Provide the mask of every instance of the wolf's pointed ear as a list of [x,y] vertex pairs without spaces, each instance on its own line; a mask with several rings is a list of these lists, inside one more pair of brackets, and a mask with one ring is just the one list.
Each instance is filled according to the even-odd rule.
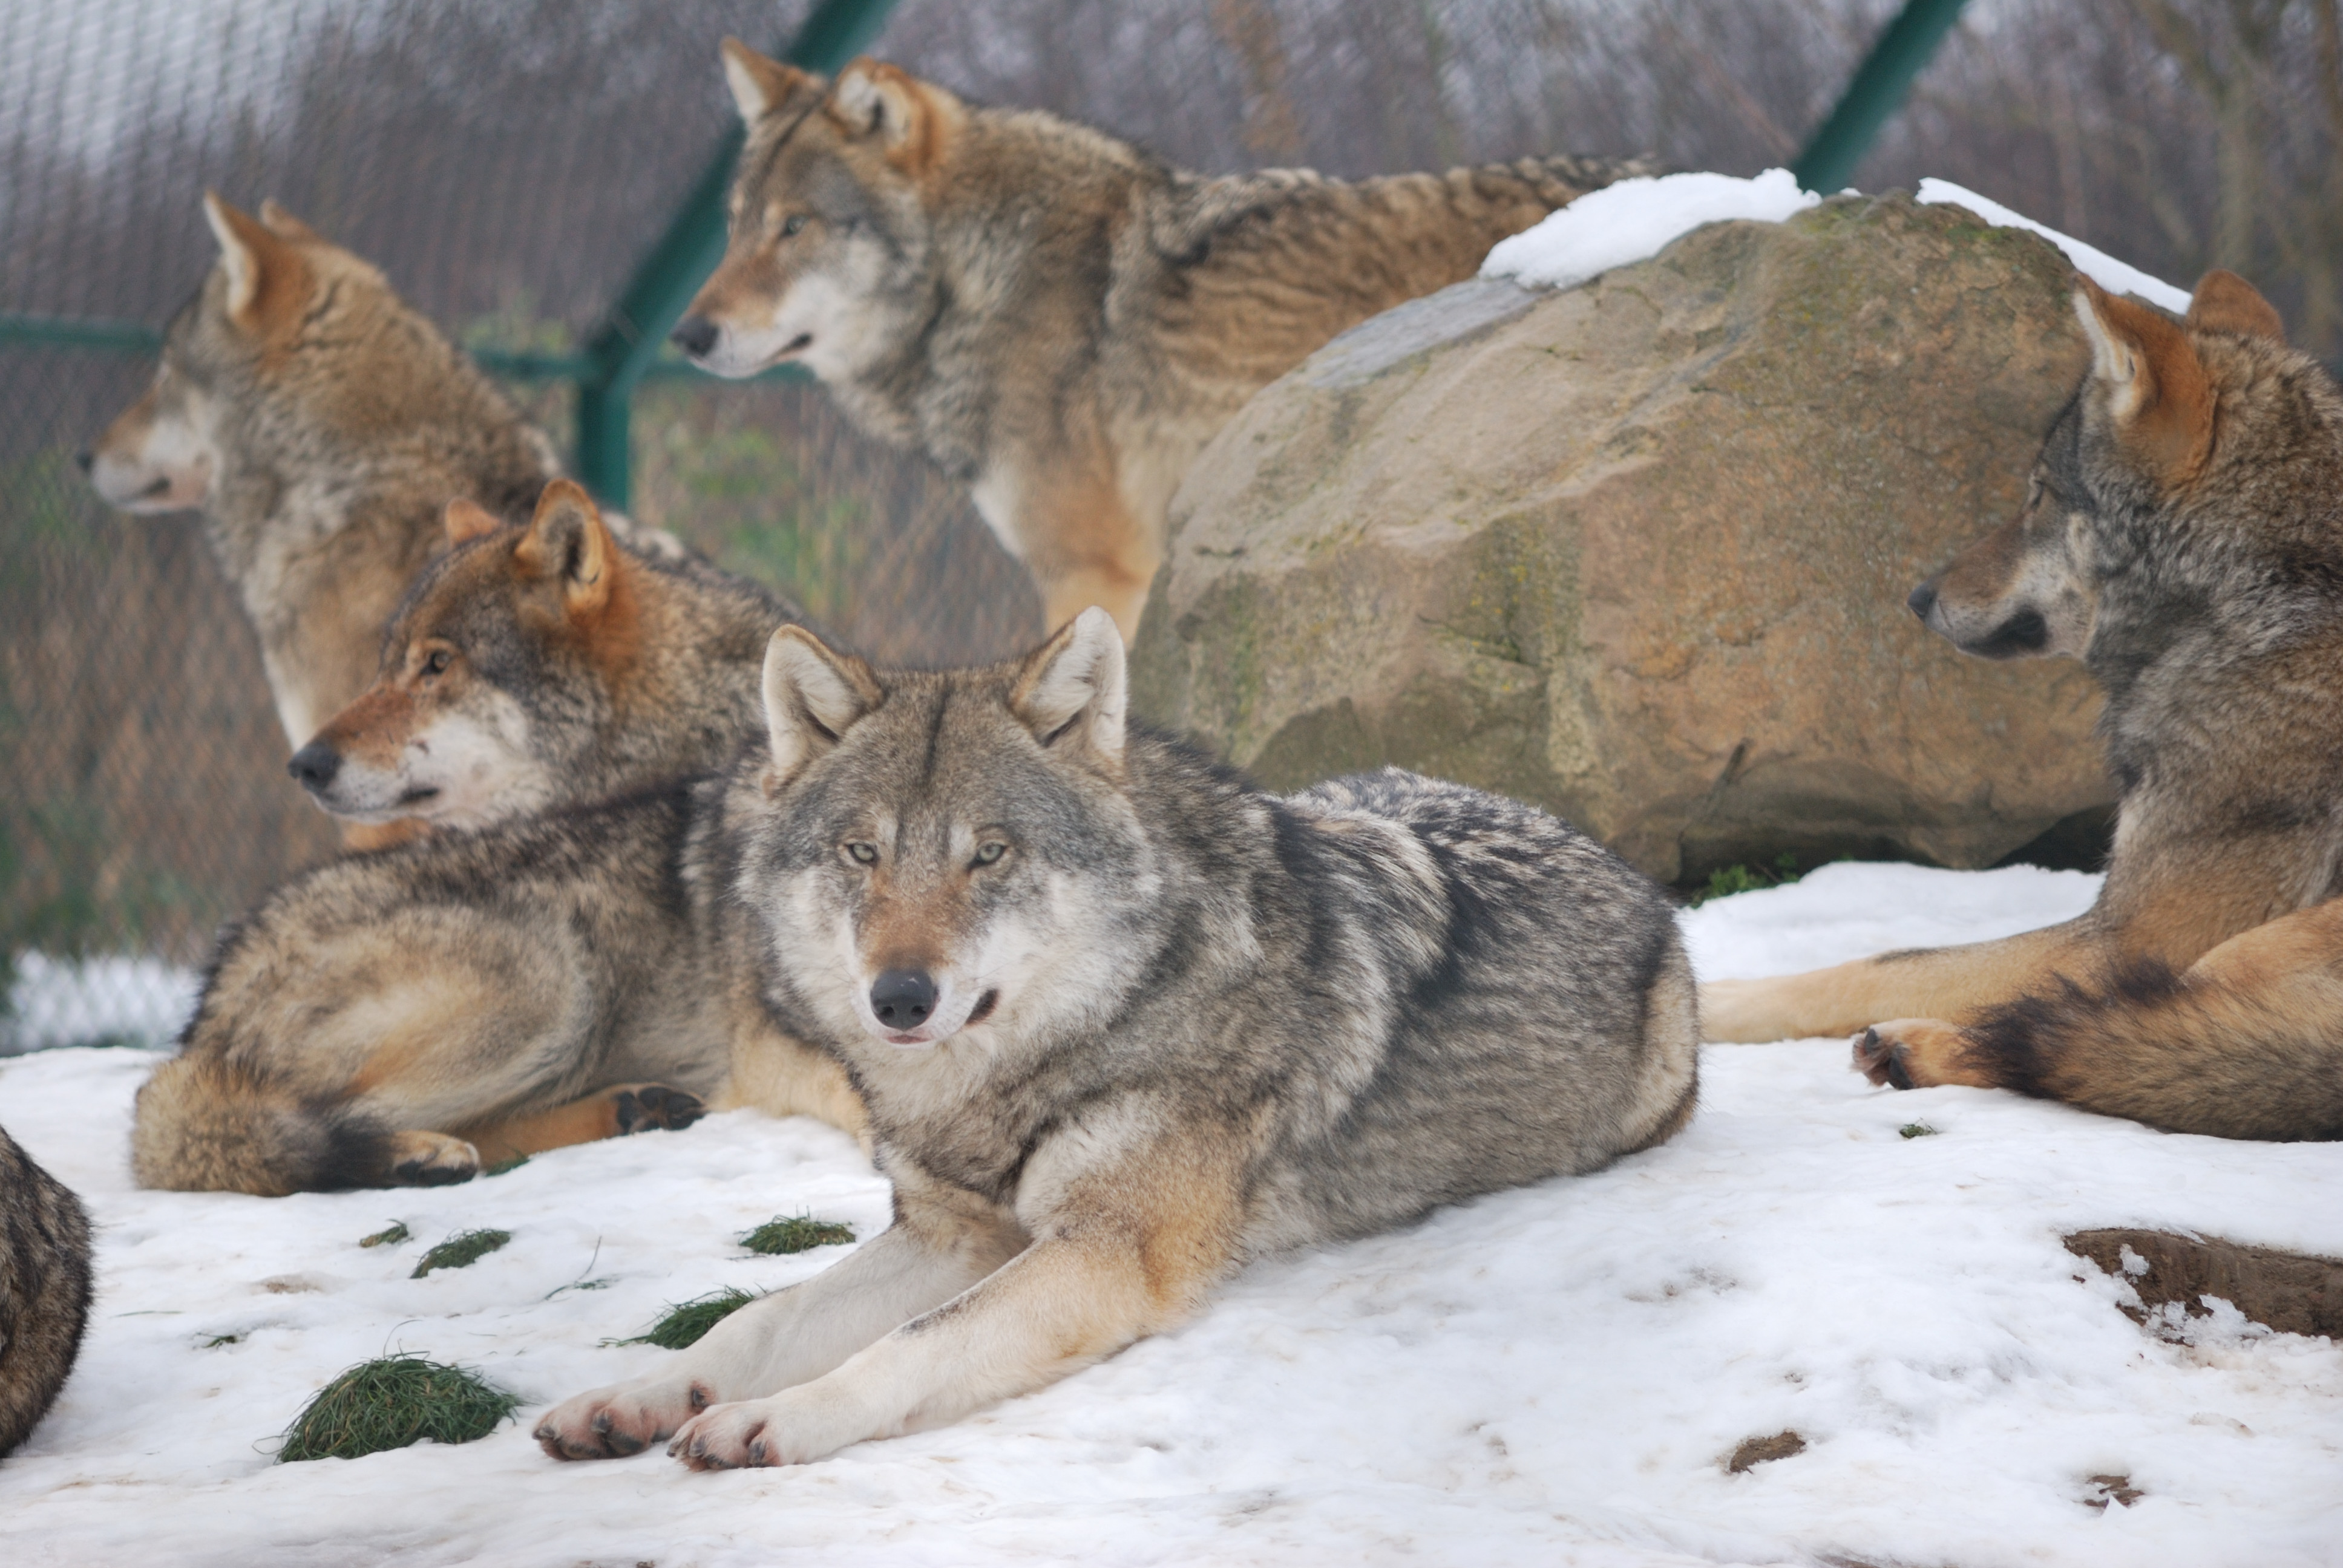
[[2098,399],[2119,440],[2167,484],[2183,484],[2195,477],[2212,454],[2214,395],[2208,376],[2183,328],[2153,308],[2111,296],[2087,277],[2080,278],[2073,303],[2094,353],[2091,386],[2087,388],[2087,417]]
[[2262,337],[2282,345],[2287,341],[2283,321],[2276,308],[2241,276],[2225,269],[2216,269],[2206,274],[2197,286],[2185,319],[2185,326],[2192,330],[2232,333]]
[[720,48],[725,78],[742,120],[751,127],[804,85],[817,80],[810,74],[760,54],[735,37],[723,38]]
[[841,70],[830,95],[828,112],[840,127],[853,137],[876,136],[890,163],[914,176],[927,173],[940,160],[962,112],[959,101],[944,89],[914,77],[894,65],[862,56]]
[[620,558],[596,506],[583,487],[571,479],[558,478],[548,483],[540,496],[529,527],[514,547],[514,559],[523,571],[537,578],[559,578],[566,609],[574,616],[599,611],[608,601],[621,568]]
[[231,321],[252,335],[265,337],[296,319],[307,297],[309,281],[307,266],[290,244],[259,221],[223,201],[216,192],[206,191],[205,214],[219,245],[227,281],[226,312]]
[[456,498],[447,503],[443,515],[443,522],[448,546],[454,548],[494,531],[500,526],[500,519],[479,504],[467,498]]
[[1117,625],[1106,609],[1094,606],[1084,610],[1026,660],[1011,695],[1011,709],[1045,747],[1078,744],[1111,766],[1119,766],[1124,753],[1128,696],[1124,649]]
[[324,243],[321,236],[273,198],[263,200],[259,215],[262,223],[277,236],[295,243]]
[[769,642],[762,670],[762,690],[775,784],[787,782],[807,763],[836,745],[851,725],[880,704],[883,694],[869,667],[861,659],[835,653],[803,627],[789,623],[775,630]]

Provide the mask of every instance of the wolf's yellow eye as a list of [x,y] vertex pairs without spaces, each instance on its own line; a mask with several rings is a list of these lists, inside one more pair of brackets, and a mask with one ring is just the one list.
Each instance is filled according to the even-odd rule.
[[785,236],[794,236],[802,230],[807,221],[803,214],[792,214],[782,222],[780,232]]
[[872,844],[862,841],[851,841],[845,845],[846,853],[856,862],[866,865],[876,864],[879,859],[877,848]]
[[998,862],[1005,853],[1008,845],[999,841],[988,841],[978,846],[974,858],[975,865],[988,866]]

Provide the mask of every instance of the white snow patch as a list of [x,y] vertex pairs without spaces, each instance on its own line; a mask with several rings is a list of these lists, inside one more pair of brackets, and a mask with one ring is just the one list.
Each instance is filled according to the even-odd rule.
[[15,979],[0,1010],[0,1055],[102,1041],[155,1047],[171,1042],[192,1013],[200,984],[196,972],[153,959],[116,956],[77,960],[54,958],[35,950],[15,954]]
[[[1403,1233],[1265,1261],[1231,1282],[1194,1322],[1046,1390],[963,1422],[788,1471],[692,1474],[657,1452],[602,1464],[555,1464],[526,1435],[549,1402],[659,1366],[670,1352],[599,1342],[640,1332],[664,1304],[731,1282],[759,1290],[802,1280],[842,1254],[747,1257],[733,1238],[770,1215],[808,1211],[872,1235],[888,1219],[887,1186],[831,1129],[733,1111],[692,1128],[548,1152],[508,1175],[452,1188],[259,1198],[136,1191],[125,1167],[130,1099],[154,1055],[70,1049],[0,1061],[0,1121],[86,1200],[98,1224],[100,1291],[80,1364],[55,1410],[0,1473],[0,1560],[16,1568],[146,1563],[205,1565],[939,1564],[1669,1564],[1845,1561],[2119,1568],[2343,1564],[2343,1349],[2219,1316],[2139,1328],[2117,1310],[2131,1288],[2064,1252],[2057,1237],[2080,1227],[2146,1225],[2343,1256],[2343,1144],[2263,1145],[2170,1135],[1999,1092],[1871,1090],[1832,1040],[1704,1050],[1702,1111],[1679,1138],[1607,1170],[1445,1209]],[[2092,879],[2023,869],[1966,874],[1848,864],[1684,916],[1703,972],[1757,973],[1906,943],[1984,937],[2079,909]],[[280,1467],[268,1448],[313,1391],[348,1364],[399,1346],[479,1367],[528,1399],[518,1422],[479,1442]],[[468,1268],[408,1279],[419,1249],[474,1225],[511,1230],[512,1244]],[[1722,1462],[1747,1437],[1801,1432],[1805,1452],[1732,1476]],[[2095,1475],[2128,1475],[2141,1497],[2101,1510]],[[396,1216],[416,1238],[395,1250],[356,1245]]]
[[1775,167],[1750,179],[1707,172],[1627,178],[1579,197],[1528,229],[1498,243],[1484,260],[1480,276],[1485,278],[1513,276],[1524,286],[1572,286],[1609,269],[1648,258],[1684,234],[1706,223],[1736,219],[1777,222],[1819,203],[1820,196],[1799,189],[1790,171]]
[[2189,293],[2028,217],[1948,181],[1931,177],[1920,181],[1916,199],[1922,204],[1953,204],[1966,208],[1993,226],[2016,227],[2034,233],[2055,244],[2081,272],[2115,295],[2133,294],[2178,316],[2186,313],[2190,302]]

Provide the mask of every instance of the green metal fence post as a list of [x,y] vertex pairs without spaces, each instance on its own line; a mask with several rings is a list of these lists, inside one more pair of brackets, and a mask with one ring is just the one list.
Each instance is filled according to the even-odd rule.
[[[586,351],[593,371],[578,383],[577,476],[603,503],[623,509],[629,496],[631,395],[694,295],[722,257],[726,238],[723,200],[745,135],[736,125],[628,283]],[[880,33],[896,0],[821,0],[782,55],[789,63],[820,75],[832,74],[863,50]]]
[[1957,20],[1966,0],[1907,0],[1855,74],[1841,99],[1799,155],[1793,170],[1802,189],[1829,194],[1845,187],[1886,121],[1900,108],[1911,85]]

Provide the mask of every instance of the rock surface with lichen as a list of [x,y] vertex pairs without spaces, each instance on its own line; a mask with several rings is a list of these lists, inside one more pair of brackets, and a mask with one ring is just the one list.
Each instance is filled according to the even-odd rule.
[[1495,789],[1557,810],[1664,880],[1760,857],[1903,854],[1958,867],[1986,865],[2112,798],[2091,733],[2097,690],[2071,660],[1991,663],[1962,656],[1921,628],[1902,603],[1911,586],[2021,505],[2034,453],[2087,367],[2065,258],[2041,239],[1899,196],[1837,198],[1783,224],[1725,223],[1692,232],[1653,258],[1561,292],[1470,282],[1363,324],[1255,397],[1205,450],[1173,505],[1169,549],[1133,652],[1133,709],[1143,719],[1192,734],[1276,789],[1388,762]]

